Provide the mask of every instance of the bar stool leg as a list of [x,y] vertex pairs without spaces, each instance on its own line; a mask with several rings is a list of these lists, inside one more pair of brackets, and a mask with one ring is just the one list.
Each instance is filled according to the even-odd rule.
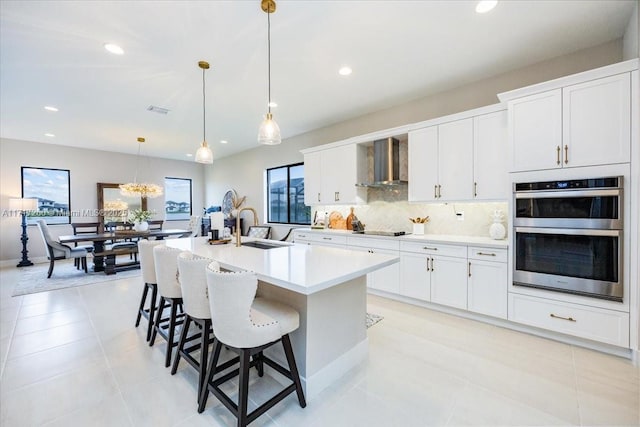
[[152,292],[149,311],[147,334],[146,340],[149,341],[151,337],[152,330],[155,323],[154,318],[156,308],[157,292],[157,285],[152,285]]
[[170,310],[170,315],[168,336],[167,343],[165,363],[165,367],[169,367],[171,363],[171,358],[173,347],[174,336],[177,319],[177,309],[179,304],[173,298],[169,300],[171,301]]
[[[185,319],[177,348],[176,353],[171,371],[171,375],[175,375],[178,367],[181,356],[181,350],[183,350],[187,337],[189,326],[192,320],[190,316],[186,316]],[[197,391],[200,392],[200,389]]]
[[299,403],[302,408],[306,408],[306,402],[302,388],[300,379],[291,344],[289,335],[287,334],[282,337],[282,342],[292,378],[296,387],[296,392],[298,397]]
[[201,339],[200,356],[198,373],[199,377],[198,396],[202,393],[202,390],[204,386],[206,374],[206,368],[208,353],[208,349],[210,341],[209,338],[209,331],[211,327],[211,319],[205,319],[203,325],[202,324]]
[[156,319],[155,319],[153,328],[151,338],[149,342],[149,346],[153,346],[155,342],[155,340],[157,333],[157,329],[160,325],[161,317],[163,310],[165,302],[165,298],[161,295],[158,309],[156,315]]
[[242,348],[240,357],[239,378],[238,408],[237,421],[237,427],[245,427],[247,424],[248,392],[249,372],[250,359],[249,354],[249,350]]
[[135,324],[135,327],[138,327],[141,319],[142,313],[144,309],[145,304],[148,292],[148,284],[145,283],[144,286],[143,292],[141,298]]
[[207,402],[209,394],[209,384],[213,381],[216,371],[216,369],[222,347],[222,343],[214,337],[213,341],[213,345],[214,351],[209,360],[206,372],[204,386],[201,391],[199,398],[198,414],[203,412]]

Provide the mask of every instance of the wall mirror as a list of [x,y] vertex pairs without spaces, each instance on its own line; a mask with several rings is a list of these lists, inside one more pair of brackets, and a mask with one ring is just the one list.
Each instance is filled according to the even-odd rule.
[[101,230],[103,229],[105,222],[116,221],[127,221],[128,211],[136,209],[140,209],[147,210],[147,198],[125,196],[121,194],[118,183],[97,183],[98,216],[100,224]]

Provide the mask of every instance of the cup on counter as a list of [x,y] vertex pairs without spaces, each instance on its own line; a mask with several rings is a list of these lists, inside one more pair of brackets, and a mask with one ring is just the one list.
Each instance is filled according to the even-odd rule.
[[215,229],[212,229],[211,232],[211,240],[219,240],[219,230]]
[[424,235],[425,229],[425,224],[423,223],[413,223],[413,228],[412,233],[415,235]]

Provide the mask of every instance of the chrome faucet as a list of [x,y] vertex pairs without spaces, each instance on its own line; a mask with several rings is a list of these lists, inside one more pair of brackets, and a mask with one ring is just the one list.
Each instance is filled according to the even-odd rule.
[[253,214],[254,222],[254,226],[258,226],[258,215],[255,209],[250,207],[246,207],[241,209],[237,212],[236,219],[236,246],[239,247],[241,246],[241,235],[242,231],[240,227],[240,215],[242,211],[248,210],[252,212]]

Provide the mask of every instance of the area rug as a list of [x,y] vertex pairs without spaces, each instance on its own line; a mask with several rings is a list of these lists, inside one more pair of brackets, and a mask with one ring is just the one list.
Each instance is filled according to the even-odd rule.
[[16,296],[56,290],[73,287],[89,285],[102,282],[138,276],[142,273],[139,269],[123,271],[113,275],[106,275],[102,272],[92,272],[86,273],[82,270],[78,270],[74,267],[72,259],[67,262],[56,262],[53,273],[51,278],[47,279],[48,263],[39,264],[29,267],[20,268],[20,275],[13,291],[12,296]]
[[366,327],[369,328],[382,320],[384,317],[379,315],[368,313],[366,313]]

